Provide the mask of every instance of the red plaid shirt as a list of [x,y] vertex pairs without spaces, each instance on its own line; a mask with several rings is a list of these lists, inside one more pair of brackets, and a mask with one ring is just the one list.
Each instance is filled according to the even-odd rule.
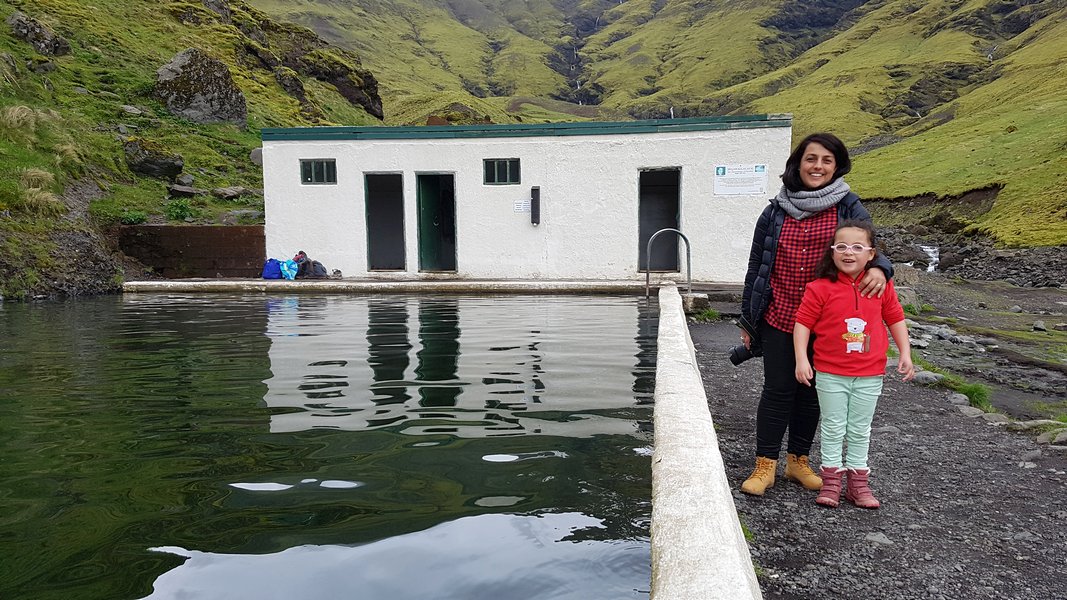
[[815,267],[832,241],[837,224],[837,209],[836,205],[804,220],[798,220],[787,215],[784,220],[770,279],[770,286],[772,290],[772,300],[764,316],[768,324],[784,332],[792,333],[796,320],[796,312],[800,305],[806,285],[815,279]]

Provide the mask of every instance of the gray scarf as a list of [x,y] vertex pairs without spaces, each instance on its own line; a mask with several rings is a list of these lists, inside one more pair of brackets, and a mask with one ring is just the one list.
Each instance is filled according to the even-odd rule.
[[835,205],[850,192],[850,187],[841,177],[824,187],[816,190],[789,191],[783,184],[775,200],[789,215],[798,220],[802,220],[817,214],[830,207]]

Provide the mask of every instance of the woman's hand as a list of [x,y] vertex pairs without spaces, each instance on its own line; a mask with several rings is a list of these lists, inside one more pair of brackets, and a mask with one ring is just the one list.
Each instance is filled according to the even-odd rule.
[[748,332],[743,329],[741,331],[741,339],[745,348],[751,351],[751,337]]
[[859,283],[859,291],[862,296],[868,298],[873,296],[880,298],[882,297],[886,288],[886,274],[879,268],[870,268],[866,273]]
[[796,380],[800,383],[811,387],[811,381],[814,376],[812,368],[806,356],[803,359],[797,360],[796,364],[795,375]]

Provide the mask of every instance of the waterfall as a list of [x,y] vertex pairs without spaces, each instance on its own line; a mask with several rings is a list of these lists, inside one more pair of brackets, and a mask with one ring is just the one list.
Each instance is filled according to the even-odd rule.
[[939,262],[939,246],[932,246],[920,245],[920,247],[930,258],[930,260],[927,268],[927,272],[934,272]]

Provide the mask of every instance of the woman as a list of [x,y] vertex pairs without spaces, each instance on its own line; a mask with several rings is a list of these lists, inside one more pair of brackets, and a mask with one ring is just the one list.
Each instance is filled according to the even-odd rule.
[[[806,284],[815,279],[815,266],[829,245],[839,221],[850,219],[871,221],[870,215],[842,177],[850,171],[851,163],[846,146],[835,136],[828,133],[815,133],[803,139],[787,159],[781,190],[762,213],[756,224],[742,299],[742,316],[758,331],[764,366],[764,383],[757,412],[755,469],[741,487],[743,493],[760,496],[773,485],[783,437],[788,427],[787,464],[783,475],[811,490],[819,490],[822,482],[809,465],[808,457],[819,420],[819,406],[815,388],[799,384],[794,376],[796,366],[792,343],[795,318]],[[860,295],[881,297],[888,279],[894,274],[890,261],[880,252],[859,285]],[[752,349],[753,339],[742,329],[741,339],[747,348]]]

